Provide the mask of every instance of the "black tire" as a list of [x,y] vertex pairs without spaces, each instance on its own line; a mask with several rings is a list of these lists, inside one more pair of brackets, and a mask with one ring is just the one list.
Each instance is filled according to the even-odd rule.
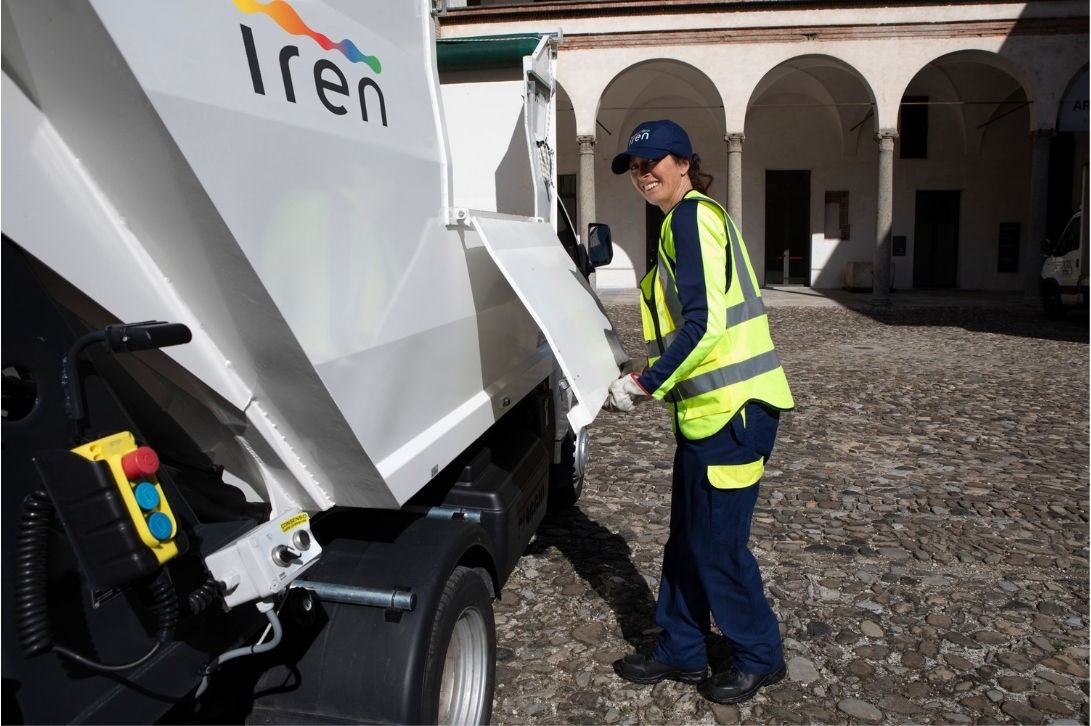
[[487,576],[482,571],[459,566],[450,575],[442,593],[433,624],[425,675],[423,714],[429,723],[448,724],[486,724],[490,721],[495,682],[496,643],[491,584]]
[[1061,297],[1059,289],[1056,285],[1048,285],[1042,289],[1041,294],[1044,316],[1050,320],[1063,320],[1066,316],[1066,310]]
[[550,466],[550,477],[548,499],[548,511],[556,511],[573,506],[581,497],[584,481],[584,473],[576,467],[576,436],[570,429],[561,443],[561,461]]

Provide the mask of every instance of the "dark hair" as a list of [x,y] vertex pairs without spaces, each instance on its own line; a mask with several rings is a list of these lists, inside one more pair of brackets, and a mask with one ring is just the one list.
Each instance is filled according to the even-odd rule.
[[688,176],[694,189],[703,194],[707,194],[708,190],[714,182],[714,177],[711,175],[702,171],[700,167],[700,158],[698,154],[694,153],[689,161],[690,165],[688,172]]

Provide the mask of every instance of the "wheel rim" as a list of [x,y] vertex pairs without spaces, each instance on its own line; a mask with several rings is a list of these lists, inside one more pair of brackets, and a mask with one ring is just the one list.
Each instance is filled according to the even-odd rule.
[[574,466],[575,476],[582,480],[585,475],[590,452],[589,436],[586,428],[580,430],[576,438],[574,446]]
[[445,658],[439,695],[438,722],[445,724],[479,724],[485,711],[484,699],[487,686],[490,653],[488,633],[485,616],[476,608],[467,608],[460,615],[454,627]]

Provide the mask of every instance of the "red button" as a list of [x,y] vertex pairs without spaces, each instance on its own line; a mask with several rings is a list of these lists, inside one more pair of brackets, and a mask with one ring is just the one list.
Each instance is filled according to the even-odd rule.
[[146,446],[142,446],[123,456],[121,460],[122,469],[128,479],[134,480],[154,474],[158,469],[160,465],[158,456],[154,450]]

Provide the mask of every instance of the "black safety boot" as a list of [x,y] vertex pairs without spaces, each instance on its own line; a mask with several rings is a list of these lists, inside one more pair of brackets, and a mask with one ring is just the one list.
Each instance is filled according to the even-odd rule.
[[702,668],[698,670],[683,670],[660,662],[651,657],[640,654],[631,654],[613,663],[614,670],[622,679],[641,684],[653,684],[668,679],[674,680],[689,684],[696,684],[705,679],[707,668]]

